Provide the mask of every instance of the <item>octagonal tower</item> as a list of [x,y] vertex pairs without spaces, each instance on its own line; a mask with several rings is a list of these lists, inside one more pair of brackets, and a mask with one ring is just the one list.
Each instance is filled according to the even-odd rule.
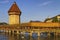
[[20,24],[20,18],[21,12],[16,3],[15,1],[12,6],[10,8],[8,12],[9,16],[9,24]]

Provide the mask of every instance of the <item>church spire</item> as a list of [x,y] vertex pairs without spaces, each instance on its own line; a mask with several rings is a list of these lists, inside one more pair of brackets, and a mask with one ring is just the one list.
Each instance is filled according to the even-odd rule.
[[16,4],[15,0],[13,4]]
[[8,13],[11,12],[20,12],[21,14],[21,12],[17,5],[15,1],[14,2],[12,6],[11,6],[8,12]]

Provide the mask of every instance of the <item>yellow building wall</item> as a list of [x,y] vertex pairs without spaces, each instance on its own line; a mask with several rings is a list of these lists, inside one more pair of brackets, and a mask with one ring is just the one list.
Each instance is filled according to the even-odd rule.
[[9,24],[20,24],[20,16],[18,15],[9,15]]
[[60,16],[57,16],[58,20],[60,20]]
[[57,18],[60,18],[60,16],[57,16]]
[[47,20],[46,22],[52,22],[52,18],[51,20]]

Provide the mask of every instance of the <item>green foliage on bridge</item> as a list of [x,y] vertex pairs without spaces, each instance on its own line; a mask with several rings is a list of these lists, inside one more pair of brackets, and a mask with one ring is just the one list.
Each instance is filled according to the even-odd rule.
[[44,23],[45,22],[49,21],[47,20],[53,20],[50,22],[60,22],[60,18],[57,18],[57,16],[54,17],[45,19]]
[[60,19],[59,21],[57,17],[53,17],[52,22],[60,22]]

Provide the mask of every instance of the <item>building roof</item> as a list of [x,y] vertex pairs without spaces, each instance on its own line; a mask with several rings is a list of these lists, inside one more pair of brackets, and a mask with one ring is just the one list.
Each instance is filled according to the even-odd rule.
[[21,14],[21,12],[16,3],[15,1],[12,6],[10,8],[8,12],[8,13],[11,12],[20,12]]

